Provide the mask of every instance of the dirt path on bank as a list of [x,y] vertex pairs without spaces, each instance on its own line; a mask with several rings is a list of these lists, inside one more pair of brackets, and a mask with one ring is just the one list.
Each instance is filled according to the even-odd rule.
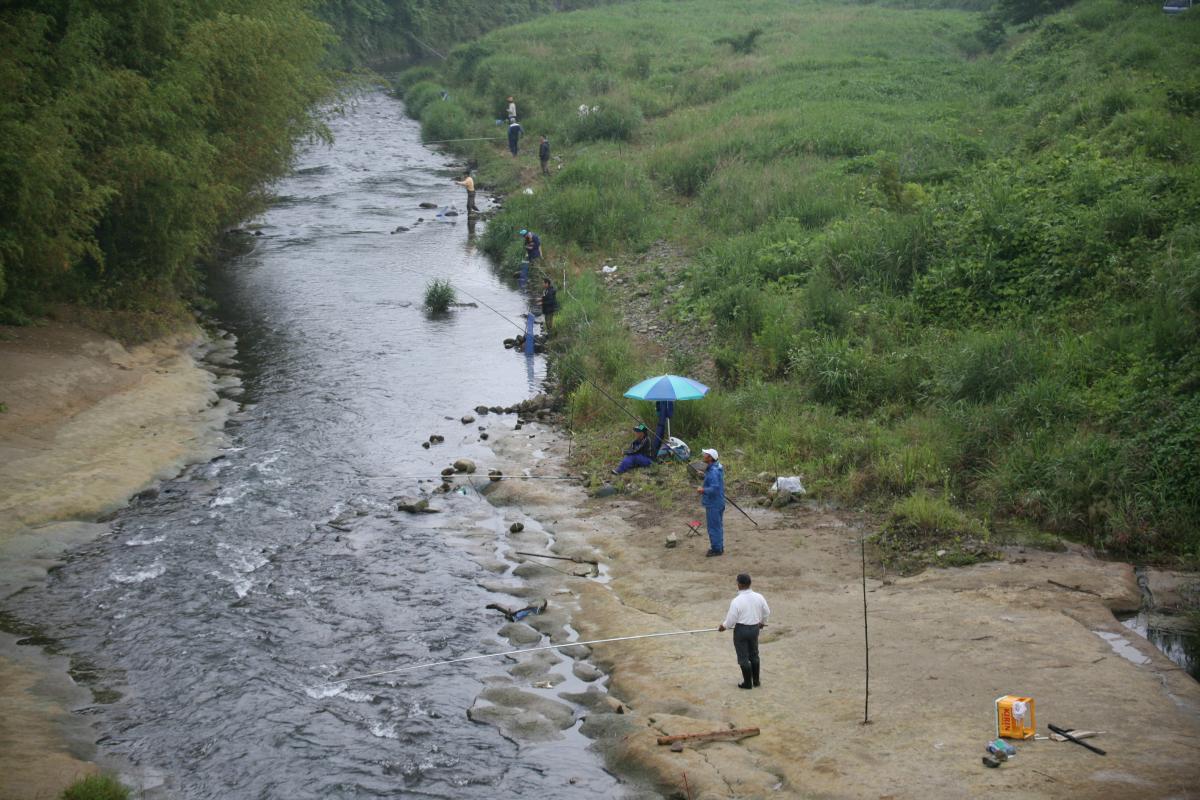
[[[195,361],[204,338],[198,328],[130,350],[98,333],[73,325],[52,322],[45,325],[17,328],[0,326],[0,440],[0,598],[40,579],[65,549],[107,532],[107,526],[85,522],[124,505],[130,497],[158,480],[177,474],[186,463],[210,458],[221,440],[221,429],[232,404],[217,401],[217,378]],[[56,797],[67,784],[96,768],[89,761],[94,751],[86,721],[71,712],[91,699],[66,676],[66,659],[45,656],[39,648],[18,646],[19,637],[0,632],[0,798],[15,800]]]
[[[949,798],[993,795],[1056,798],[1200,798],[1200,685],[1144,641],[1122,628],[1109,609],[1135,609],[1141,600],[1130,566],[1094,560],[1080,553],[1012,552],[1001,562],[893,579],[867,579],[871,657],[871,725],[864,725],[863,605],[857,521],[809,506],[781,512],[754,510],[757,529],[730,508],[726,515],[727,556],[706,559],[707,538],[686,536],[685,513],[661,514],[646,504],[617,498],[589,499],[579,487],[558,481],[508,481],[493,487],[488,499],[531,515],[556,537],[559,554],[600,556],[611,582],[551,577],[572,591],[572,623],[584,640],[649,632],[715,627],[724,617],[738,571],[748,571],[773,608],[771,622],[762,639],[763,688],[747,692],[734,687],[740,678],[728,632],[600,645],[591,658],[611,673],[609,691],[629,707],[626,715],[607,714],[591,727],[615,770],[653,782],[670,797],[690,797]],[[984,744],[994,736],[994,698],[1009,693],[1035,697],[1037,723],[1107,731],[1095,742],[1109,753],[1101,757],[1072,744],[1033,740],[1017,744],[1019,755],[998,770],[983,767]],[[496,455],[510,472],[535,465],[534,474],[565,475],[565,445],[552,430],[528,426],[494,441]],[[728,728],[760,726],[762,734],[736,743],[710,743],[674,753],[654,741],[660,735]],[[1099,633],[1110,635],[1137,664],[1118,653]],[[663,547],[668,531],[680,536],[678,548]],[[1049,579],[1081,590],[1061,590]]]

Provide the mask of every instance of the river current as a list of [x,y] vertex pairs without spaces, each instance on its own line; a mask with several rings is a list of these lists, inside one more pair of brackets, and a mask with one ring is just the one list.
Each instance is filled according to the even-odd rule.
[[[501,348],[528,308],[528,300],[477,251],[452,160],[419,144],[418,130],[397,100],[369,91],[329,121],[336,141],[303,146],[292,174],[274,187],[278,199],[254,225],[253,247],[214,270],[209,283],[220,325],[236,337],[239,384],[226,388],[242,405],[230,422],[224,454],[141,496],[112,520],[109,534],[73,550],[45,582],[3,602],[4,614],[40,629],[84,669],[97,702],[86,710],[99,737],[100,753],[152,797],[206,798],[517,797],[589,798],[620,795],[621,788],[573,729],[557,743],[519,744],[465,716],[488,676],[505,675],[501,660],[474,662],[324,690],[302,689],[331,678],[509,648],[495,636],[503,619],[483,607],[513,599],[485,591],[478,582],[490,576],[453,542],[456,524],[501,526],[504,522],[476,496],[447,495],[445,514],[417,516],[395,511],[394,495],[417,493],[418,481],[463,456],[488,464],[477,426],[513,426],[515,417],[490,415],[466,426],[458,419],[478,405],[510,405],[539,392],[545,364]],[[421,308],[425,285],[433,277],[446,277],[481,303],[433,318]],[[457,206],[464,216],[437,218],[421,201]],[[432,432],[446,436],[445,444],[420,447]]]

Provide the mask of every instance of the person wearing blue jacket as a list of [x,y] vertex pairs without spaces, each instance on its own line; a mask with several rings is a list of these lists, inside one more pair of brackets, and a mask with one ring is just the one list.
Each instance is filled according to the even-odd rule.
[[653,463],[649,429],[643,424],[639,423],[633,429],[635,433],[635,440],[625,449],[623,459],[616,468],[611,470],[615,476],[637,467],[650,467]]
[[719,461],[718,450],[709,448],[702,451],[703,459],[707,466],[704,476],[703,486],[697,489],[706,512],[706,525],[710,541],[710,549],[706,552],[706,557],[722,556],[724,552],[723,515],[725,508],[725,497],[723,468]]

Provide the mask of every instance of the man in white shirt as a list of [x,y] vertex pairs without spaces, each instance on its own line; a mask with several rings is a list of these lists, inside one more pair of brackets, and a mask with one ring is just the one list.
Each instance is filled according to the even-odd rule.
[[765,625],[770,613],[769,606],[762,595],[750,589],[751,577],[744,573],[737,575],[738,593],[732,601],[725,619],[717,630],[722,631],[732,629],[735,650],[744,681],[737,688],[748,689],[761,686],[758,644],[759,632]]

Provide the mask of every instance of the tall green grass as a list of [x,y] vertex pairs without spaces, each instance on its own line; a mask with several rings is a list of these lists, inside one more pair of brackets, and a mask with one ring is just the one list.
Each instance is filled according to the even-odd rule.
[[[603,430],[624,423],[595,383],[613,395],[643,376],[686,365],[716,387],[702,402],[679,404],[674,432],[722,447],[733,483],[761,471],[802,474],[814,495],[887,510],[895,501],[954,506],[967,518],[1013,518],[1126,554],[1200,558],[1200,170],[1200,80],[1190,77],[1200,42],[1200,17],[1167,18],[1156,9],[1107,0],[1087,0],[1007,34],[980,10],[758,0],[737,3],[646,1],[530,22],[454,50],[445,74],[452,100],[430,101],[417,72],[407,82],[425,124],[449,116],[482,137],[505,95],[516,94],[526,130],[550,135],[565,168],[510,197],[484,237],[484,248],[502,260],[520,258],[517,228],[536,229],[554,257],[577,264],[553,348],[578,430]],[[635,347],[590,270],[614,258],[661,297],[660,281],[632,258],[661,238],[686,262],[667,320],[711,332],[708,361]],[[463,149],[502,190],[522,186],[534,164],[473,145]],[[765,31],[748,55],[713,40],[759,27]],[[580,104],[612,112],[611,119],[579,115]]]

